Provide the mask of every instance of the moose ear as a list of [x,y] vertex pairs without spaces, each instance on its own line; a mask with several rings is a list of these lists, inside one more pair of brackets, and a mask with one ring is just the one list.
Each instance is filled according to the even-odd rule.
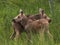
[[39,11],[40,15],[42,13],[44,13],[44,9],[40,8],[39,7]]
[[20,8],[19,12],[22,16],[23,14],[23,10],[21,9]]
[[21,18],[19,15],[18,18]]

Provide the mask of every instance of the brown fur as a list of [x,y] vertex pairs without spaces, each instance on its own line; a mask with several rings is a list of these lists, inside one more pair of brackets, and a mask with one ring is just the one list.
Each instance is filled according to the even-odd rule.
[[13,39],[16,37],[17,39],[22,31],[23,33],[24,28],[22,28],[22,26],[18,23],[16,23],[12,22],[12,26],[14,30],[14,31],[10,38]]
[[[25,27],[20,24],[22,23],[20,23],[23,18],[27,19],[26,18],[26,16],[21,12],[20,11],[19,15],[18,15],[14,18],[12,20],[12,26],[14,30],[13,34],[9,37],[13,39],[16,37],[17,39],[21,33],[25,31],[24,28]],[[24,21],[25,21],[25,20],[24,19]]]
[[[27,21],[25,26],[24,27],[28,34],[29,33],[31,32],[29,31],[36,33],[37,32],[41,34],[39,35],[43,35],[45,31],[47,33],[49,37],[53,37],[52,36],[49,31],[49,23],[47,19],[43,18],[41,18],[41,19],[33,21],[29,19]],[[21,23],[22,24],[24,21]],[[24,18],[23,20],[25,20]]]
[[[31,29],[34,29],[35,32],[37,32],[38,31],[39,33],[40,29],[41,29],[41,27],[44,27],[44,28],[42,28],[42,29],[46,28],[46,27],[44,27],[44,25],[46,26],[46,25],[49,24],[49,20],[51,19],[45,15],[43,15],[43,17],[45,21],[45,23],[47,23],[47,24],[45,24],[43,25],[43,24],[40,23],[43,23],[44,21],[40,21],[41,18],[41,14],[33,15],[33,16],[26,16],[24,14],[21,14],[21,13],[15,17],[12,21],[12,25],[14,29],[14,33],[11,35],[11,38],[17,37],[18,38],[19,37],[20,33],[24,32],[24,31],[30,31],[30,27]],[[48,27],[49,25],[47,27]],[[37,30],[37,29],[39,29]],[[48,22],[48,23],[47,22]],[[47,31],[46,32],[47,32]]]
[[39,10],[39,14],[31,15],[27,16],[28,18],[33,20],[33,21],[43,18],[48,19],[49,24],[51,21],[51,19],[45,14],[43,9],[40,8]]

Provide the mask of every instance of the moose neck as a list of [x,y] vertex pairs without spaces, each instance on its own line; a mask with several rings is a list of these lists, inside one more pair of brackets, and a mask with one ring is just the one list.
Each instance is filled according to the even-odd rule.
[[26,23],[27,25],[28,19],[29,18],[23,18],[21,22],[21,25],[25,28]]

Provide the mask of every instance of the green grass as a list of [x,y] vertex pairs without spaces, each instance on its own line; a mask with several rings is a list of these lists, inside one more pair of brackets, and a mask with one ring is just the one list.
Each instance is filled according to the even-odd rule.
[[[52,9],[53,13],[51,15],[50,10],[50,9],[48,0],[0,0],[0,45],[60,45],[60,0],[53,0],[53,2],[52,6],[53,10]],[[13,18],[14,17],[18,14],[20,8],[23,9],[25,14],[34,14],[38,13],[38,8],[43,8],[44,9],[46,14],[51,17],[52,21],[50,24],[50,28],[49,28],[51,33],[53,36],[54,37],[53,40],[50,39],[46,36],[44,37],[42,43],[39,39],[39,36],[37,35],[32,36],[34,35],[30,36],[32,37],[31,41],[33,42],[31,43],[28,42],[26,36],[25,38],[25,33],[22,33],[20,38],[18,39],[20,40],[12,40],[9,38],[13,31],[11,23],[11,21]],[[45,33],[45,35],[46,35],[46,34]]]

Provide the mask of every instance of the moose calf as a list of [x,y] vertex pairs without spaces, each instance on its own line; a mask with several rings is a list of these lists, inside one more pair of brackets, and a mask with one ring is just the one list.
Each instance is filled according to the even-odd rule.
[[12,19],[12,26],[14,30],[13,34],[9,37],[12,39],[16,38],[14,37],[18,38],[21,33],[25,31],[24,28],[20,22],[22,19],[23,18],[27,17],[24,15],[22,10],[20,10],[19,16],[18,14],[15,18]]

